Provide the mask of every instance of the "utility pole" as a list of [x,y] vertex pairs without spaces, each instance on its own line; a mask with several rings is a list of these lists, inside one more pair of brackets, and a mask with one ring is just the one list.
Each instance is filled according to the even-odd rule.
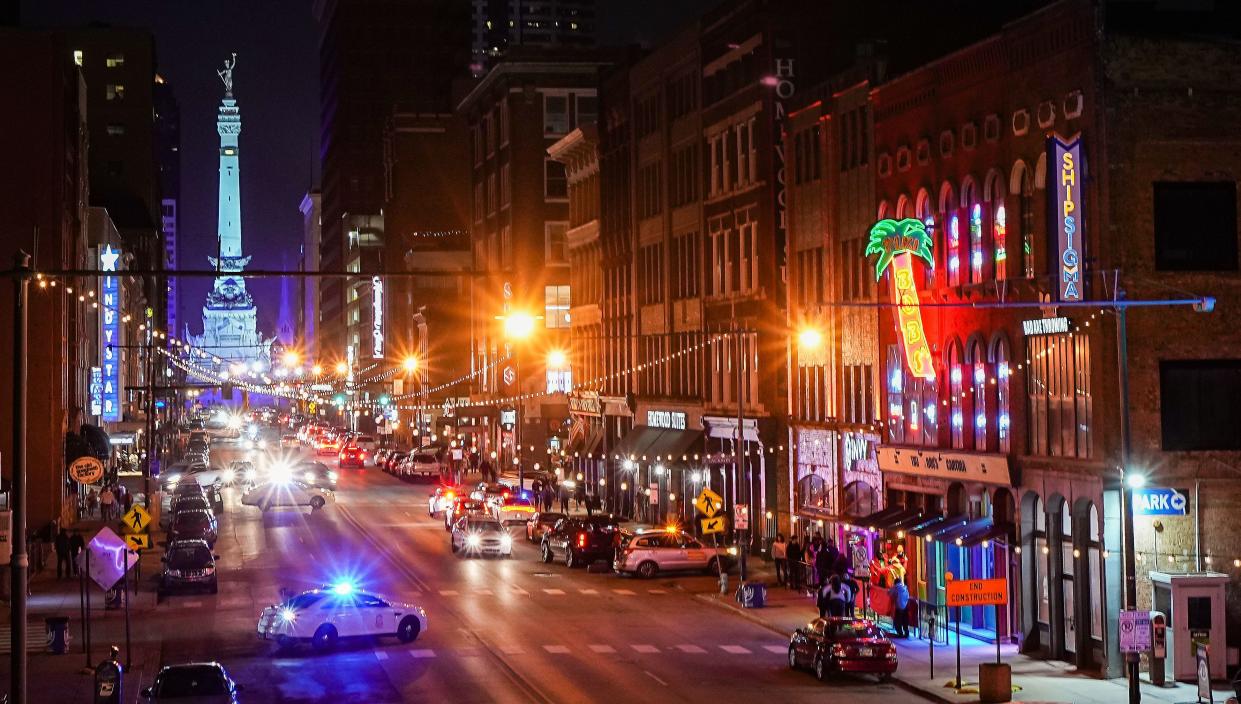
[[[1119,304],[1116,308],[1116,339],[1120,402],[1121,468],[1121,488],[1123,503],[1123,519],[1125,606],[1129,609],[1137,609],[1136,559],[1135,548],[1133,502],[1133,487],[1129,481],[1131,453],[1126,313],[1127,307]],[[1128,700],[1130,704],[1139,704],[1141,700],[1139,673],[1139,659],[1135,656],[1127,655],[1126,669],[1128,674]],[[1123,301],[1125,293],[1117,286],[1116,294],[1118,302]]]
[[[735,316],[735,302],[733,308],[733,323],[736,354],[735,364],[736,368],[737,423],[736,464],[737,475],[734,485],[737,489],[737,496],[745,501],[748,514],[753,515],[753,508],[750,504],[751,488],[749,478],[746,471],[743,448],[744,444],[743,371],[743,350],[741,328]],[[749,532],[747,519],[747,528],[740,530],[739,563],[739,575],[742,585],[747,579],[747,555],[749,551]]]
[[29,281],[31,274],[31,256],[20,250],[15,256],[14,298],[13,367],[12,391],[13,395],[13,447],[11,508],[13,523],[11,533],[11,668],[10,701],[14,704],[25,704],[27,700],[27,584],[28,580],[26,468],[27,416],[27,377]]

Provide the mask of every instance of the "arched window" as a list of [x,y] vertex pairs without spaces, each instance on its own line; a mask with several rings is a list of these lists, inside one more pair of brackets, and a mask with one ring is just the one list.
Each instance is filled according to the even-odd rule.
[[990,212],[992,216],[991,227],[991,236],[994,255],[994,264],[995,280],[1000,281],[1008,278],[1006,189],[1002,178],[996,176],[989,185]]
[[881,220],[889,217],[890,207],[887,201],[882,201],[879,205],[877,213],[877,219]]
[[1010,360],[1011,356],[1007,339],[1001,336],[995,340],[992,350],[992,360],[995,372],[996,397],[996,423],[998,446],[998,450],[1003,453],[1011,452],[1010,382],[1011,374]]
[[888,408],[888,438],[891,443],[901,443],[905,442],[904,397],[904,392],[906,385],[906,377],[902,353],[899,345],[894,344],[888,346],[885,383],[887,388]]
[[1035,277],[1033,248],[1034,228],[1034,206],[1033,183],[1030,170],[1023,161],[1019,160],[1014,165],[1014,171],[1010,178],[1010,193],[1017,197],[1017,212],[1018,220],[1015,224],[1020,228],[1020,271],[1025,278]]
[[968,219],[969,241],[969,283],[980,283],[982,279],[984,259],[983,246],[982,209],[979,200],[976,183],[968,176],[962,187],[961,205]]
[[908,197],[902,194],[898,197],[895,210],[895,218],[900,219],[910,217],[909,206],[910,208],[910,202]]
[[939,238],[939,248],[942,252],[941,257],[946,272],[946,283],[950,286],[956,286],[961,283],[959,251],[960,237],[959,223],[957,215],[957,205],[951,184],[944,183],[941,188],[940,196],[939,221],[943,229],[943,234]]
[[[922,221],[927,232],[934,238],[936,234],[935,226],[936,222],[929,199],[929,195],[926,189],[920,189],[916,196],[913,216]],[[925,276],[925,285],[929,289],[934,287],[935,267],[927,264],[924,268]],[[933,253],[933,260],[939,254]]]
[[976,450],[983,451],[988,450],[988,426],[987,387],[988,373],[986,356],[981,340],[975,340],[970,346],[970,370],[972,386],[972,405],[974,436],[974,446]]
[[963,383],[964,367],[960,343],[954,340],[948,349],[949,403],[952,448],[964,449],[964,398]]

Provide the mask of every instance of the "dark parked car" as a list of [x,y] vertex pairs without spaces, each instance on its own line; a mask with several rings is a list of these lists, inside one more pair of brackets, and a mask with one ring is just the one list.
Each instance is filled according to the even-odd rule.
[[157,675],[153,686],[143,689],[141,693],[142,697],[153,702],[192,702],[196,704],[234,704],[239,701],[238,693],[243,690],[242,685],[234,683],[223,666],[215,662],[191,663],[164,666]]
[[886,680],[897,668],[897,650],[878,626],[870,620],[841,617],[817,618],[794,632],[789,640],[788,661],[790,668],[811,667],[818,679],[823,680],[838,672],[867,673],[877,674],[880,680]]
[[207,541],[199,539],[171,541],[163,558],[163,568],[159,588],[161,593],[185,589],[205,589],[211,593],[216,593],[218,589],[215,558]]
[[404,459],[408,453],[403,451],[393,451],[386,457],[383,468],[385,472],[391,473],[395,473],[396,468]]
[[213,514],[208,511],[197,509],[179,511],[172,519],[169,534],[170,542],[187,539],[200,539],[205,541],[210,545],[214,545],[217,538],[217,521]]
[[540,542],[544,534],[550,530],[558,521],[565,517],[563,513],[551,512],[540,512],[533,515],[527,523],[526,528],[527,539],[531,542]]
[[210,503],[206,496],[201,493],[187,493],[183,495],[176,495],[172,498],[169,509],[170,515],[174,516],[181,511],[190,510],[203,510],[209,513],[213,513]]
[[541,549],[541,559],[547,564],[559,557],[563,557],[566,566],[571,567],[588,564],[599,559],[611,561],[620,529],[620,524],[624,519],[612,516],[565,517],[543,535]]

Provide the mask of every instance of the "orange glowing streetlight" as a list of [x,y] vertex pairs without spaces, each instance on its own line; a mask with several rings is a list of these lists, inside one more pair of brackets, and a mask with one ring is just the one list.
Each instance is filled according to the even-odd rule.
[[402,361],[402,368],[407,373],[413,373],[417,371],[419,367],[419,364],[417,358],[413,356],[407,356]]
[[500,316],[499,319],[503,320],[503,327],[505,336],[510,339],[515,340],[523,340],[531,336],[534,333],[536,317],[528,313],[520,311],[514,311],[505,316]]
[[342,361],[335,364],[335,372],[340,375],[343,375],[347,373],[349,368],[347,362]]
[[553,349],[547,354],[547,365],[549,369],[557,370],[565,368],[567,364],[567,356],[563,350]]
[[823,334],[816,328],[808,327],[802,329],[798,334],[798,343],[800,348],[804,350],[816,350],[820,349],[823,343]]

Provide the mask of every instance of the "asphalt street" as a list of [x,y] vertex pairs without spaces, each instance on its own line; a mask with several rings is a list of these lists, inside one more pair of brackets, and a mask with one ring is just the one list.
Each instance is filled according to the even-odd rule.
[[[428,516],[426,499],[432,484],[404,482],[373,468],[341,470],[337,502],[321,510],[281,509],[265,513],[240,505],[236,490],[226,490],[218,544],[221,581],[218,595],[169,595],[156,608],[154,621],[142,624],[142,631],[161,642],[163,663],[218,659],[244,687],[244,702],[753,702],[776,696],[783,702],[815,701],[862,702],[880,696],[884,702],[922,701],[900,689],[865,677],[844,677],[822,685],[810,673],[790,671],[786,664],[786,638],[692,596],[717,588],[713,576],[692,576],[641,580],[541,563],[522,533],[511,559],[460,558],[452,554],[441,522]],[[298,591],[343,580],[354,580],[361,588],[426,608],[429,629],[410,645],[389,637],[342,643],[333,654],[319,654],[304,645],[286,653],[255,635],[257,613],[277,600],[281,587]],[[212,460],[227,462],[235,451],[219,448]]]

